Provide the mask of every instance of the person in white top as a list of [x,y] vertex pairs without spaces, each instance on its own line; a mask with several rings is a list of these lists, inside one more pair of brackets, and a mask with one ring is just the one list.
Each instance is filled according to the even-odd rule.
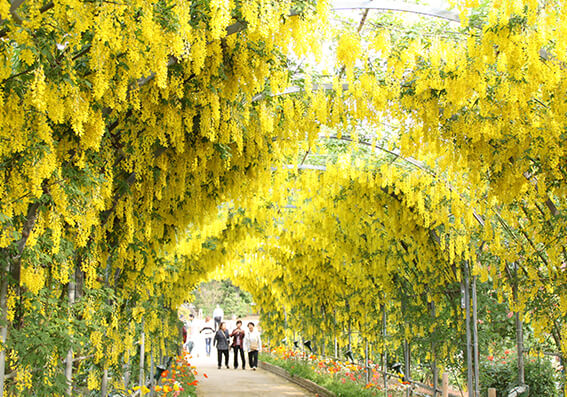
[[206,355],[210,357],[211,347],[211,342],[213,337],[215,333],[214,326],[213,322],[210,317],[206,317],[206,320],[201,330],[200,329],[200,333],[204,335],[205,343],[205,347]]
[[195,335],[195,329],[196,325],[193,314],[189,314],[189,319],[190,320],[185,323],[186,333],[187,331],[185,346],[185,350],[190,354],[192,351],[194,347]]
[[219,304],[217,304],[216,307],[213,312],[213,317],[215,326],[215,330],[218,330],[219,327],[221,322],[222,322],[224,316],[224,312],[222,308],[221,308]]
[[254,327],[254,323],[249,321],[248,326],[248,330],[244,338],[244,350],[248,352],[248,359],[250,368],[256,370],[258,363],[258,354],[261,350],[261,341],[260,334]]

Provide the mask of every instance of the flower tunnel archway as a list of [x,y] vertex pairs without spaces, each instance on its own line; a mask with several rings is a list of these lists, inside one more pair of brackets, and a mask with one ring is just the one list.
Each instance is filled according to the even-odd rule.
[[[463,267],[482,282],[491,282],[499,300],[508,302],[520,326],[525,319],[538,339],[551,338],[560,357],[567,353],[566,225],[565,56],[563,33],[567,17],[560,0],[546,3],[497,0],[487,6],[471,2],[461,5],[459,25],[406,20],[387,14],[364,18],[357,26],[340,22],[331,39],[330,74],[309,58],[322,52],[322,32],[328,31],[329,5],[324,1],[242,2],[172,2],[167,8],[162,0],[131,4],[64,2],[42,4],[29,0],[1,8],[0,194],[1,308],[0,392],[25,393],[33,387],[38,395],[96,388],[113,373],[120,377],[136,355],[136,341],[142,333],[164,352],[176,335],[175,308],[201,276],[222,263],[235,263],[259,250],[266,258],[247,263],[235,278],[258,294],[276,324],[285,306],[292,324],[331,325],[330,308],[340,308],[332,319],[346,326],[346,302],[359,323],[350,325],[369,337],[378,321],[367,321],[380,305],[387,306],[391,323],[398,323],[399,340],[436,334],[456,341],[463,322],[457,304]],[[330,130],[332,137],[383,149],[388,155],[374,160],[355,155],[338,157],[336,162],[317,163],[315,143]],[[82,365],[73,360],[80,353],[93,368],[87,382]],[[34,369],[45,366],[61,383],[39,377]],[[55,340],[49,352],[38,349],[37,340]],[[452,355],[443,345],[434,349],[438,360]],[[244,269],[263,264],[258,280]],[[407,326],[410,311],[420,326]],[[326,172],[301,170],[326,166]],[[36,341],[21,336],[34,333]],[[306,294],[309,284],[319,287]]]

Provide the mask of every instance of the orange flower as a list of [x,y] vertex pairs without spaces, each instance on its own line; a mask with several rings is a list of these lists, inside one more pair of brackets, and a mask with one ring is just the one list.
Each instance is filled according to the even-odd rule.
[[206,373],[203,373],[203,375],[205,378],[209,378],[208,377]]
[[168,376],[168,372],[167,370],[161,373],[161,377],[165,378],[166,377]]

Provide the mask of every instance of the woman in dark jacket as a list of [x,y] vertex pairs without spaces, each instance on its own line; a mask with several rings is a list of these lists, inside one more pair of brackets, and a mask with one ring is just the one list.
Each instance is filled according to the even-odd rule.
[[229,334],[227,330],[224,322],[220,322],[220,326],[215,335],[214,339],[213,344],[217,349],[218,365],[218,369],[222,368],[221,367],[222,361],[222,355],[225,354],[225,364],[226,368],[229,368],[228,364],[229,356],[228,352],[229,346]]

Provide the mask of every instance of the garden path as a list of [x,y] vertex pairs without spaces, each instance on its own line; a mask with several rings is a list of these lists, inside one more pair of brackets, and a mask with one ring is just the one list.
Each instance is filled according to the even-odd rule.
[[[248,368],[245,370],[232,368],[232,353],[230,356],[231,368],[227,369],[223,368],[219,370],[216,363],[216,350],[214,349],[214,356],[208,357],[201,355],[190,360],[191,364],[196,366],[198,373],[196,377],[198,381],[197,394],[198,397],[220,397],[224,396],[245,397],[254,397],[258,396],[267,397],[293,397],[306,396],[313,397],[314,395],[294,384],[276,375],[261,369],[253,371]],[[207,375],[206,379],[203,374]]]

